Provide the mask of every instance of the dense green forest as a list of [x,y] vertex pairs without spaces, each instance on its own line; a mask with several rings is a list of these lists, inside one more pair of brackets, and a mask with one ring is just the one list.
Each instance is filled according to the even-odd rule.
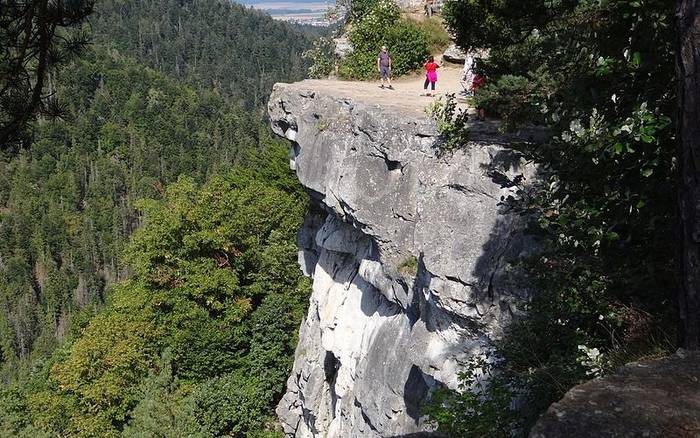
[[272,85],[280,80],[295,81],[305,78],[307,66],[301,55],[310,43],[310,38],[296,28],[272,19],[267,15],[234,3],[221,1],[151,0],[99,0],[96,5],[91,21],[95,30],[95,41],[107,47],[114,47],[155,69],[206,89],[234,98],[249,109],[258,108],[267,98]]
[[310,45],[311,32],[274,21],[268,16],[224,1],[162,2],[100,0],[83,31],[93,43],[74,60],[52,71],[48,78],[53,94],[46,100],[61,108],[60,118],[42,117],[30,125],[32,141],[26,149],[5,148],[0,161],[0,383],[0,436],[213,436],[236,434],[267,436],[266,425],[290,368],[297,329],[309,288],[296,267],[295,233],[303,217],[307,199],[286,167],[286,146],[271,137],[261,110],[273,82],[300,80],[306,71],[299,54]]

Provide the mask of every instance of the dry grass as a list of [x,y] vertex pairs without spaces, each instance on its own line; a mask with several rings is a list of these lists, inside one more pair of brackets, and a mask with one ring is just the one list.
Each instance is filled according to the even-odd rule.
[[423,14],[409,13],[404,18],[413,23],[422,30],[429,36],[429,49],[432,54],[441,54],[449,45],[451,40],[450,36],[446,30],[443,21],[441,17],[435,15],[429,18]]

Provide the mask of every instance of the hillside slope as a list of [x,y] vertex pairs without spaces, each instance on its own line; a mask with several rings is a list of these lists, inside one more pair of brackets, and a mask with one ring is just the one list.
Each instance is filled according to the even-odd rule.
[[232,97],[250,109],[265,101],[275,81],[295,81],[305,78],[307,67],[300,54],[311,45],[309,38],[288,24],[273,20],[269,15],[234,3],[220,0],[199,0],[195,2],[182,0],[100,0],[96,6],[96,13],[92,20],[96,42],[116,48],[157,70],[198,85],[205,89],[214,90],[226,97]]
[[37,121],[33,143],[27,150],[0,158],[0,436],[65,437],[168,436],[216,436],[240,433],[271,437],[266,429],[291,367],[295,338],[309,288],[296,267],[294,239],[306,206],[305,197],[285,166],[286,152],[265,126],[261,106],[274,82],[300,80],[306,73],[299,54],[310,42],[302,33],[261,13],[219,0],[190,2],[98,0],[91,22],[92,47],[77,61],[51,77],[51,86],[66,113],[62,119]]

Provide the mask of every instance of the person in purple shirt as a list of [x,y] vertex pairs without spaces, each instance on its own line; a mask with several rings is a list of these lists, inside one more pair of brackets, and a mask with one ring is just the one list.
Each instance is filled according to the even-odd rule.
[[381,83],[380,88],[385,88],[385,80],[387,81],[389,89],[393,90],[393,87],[391,83],[391,70],[392,64],[391,57],[388,51],[386,46],[382,46],[382,47],[377,59],[377,67],[380,74],[381,79]]

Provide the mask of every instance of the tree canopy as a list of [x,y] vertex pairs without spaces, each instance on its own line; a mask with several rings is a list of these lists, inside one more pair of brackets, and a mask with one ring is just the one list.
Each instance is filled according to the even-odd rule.
[[311,38],[288,24],[274,20],[268,15],[230,1],[216,0],[199,0],[195,2],[184,0],[101,0],[96,8],[96,13],[91,20],[96,31],[94,37],[95,41],[108,47],[113,47],[155,69],[231,99],[250,109],[256,109],[268,99],[273,83],[283,80],[291,82],[304,79],[308,65],[301,55],[311,45]]
[[[272,436],[267,424],[275,399],[283,389],[308,288],[297,267],[294,237],[307,201],[286,165],[286,146],[271,137],[260,107],[273,82],[297,80],[304,72],[287,62],[296,55],[282,47],[306,47],[308,37],[286,24],[272,21],[269,16],[221,1],[185,2],[113,2],[99,1],[88,33],[94,44],[50,76],[42,91],[61,104],[61,118],[28,116],[26,147],[0,156],[0,382],[0,435],[7,436],[213,436],[228,434]],[[258,50],[258,56],[237,59],[228,55]],[[167,30],[176,16],[183,17],[176,31]],[[243,409],[218,409],[223,400]],[[137,43],[145,34],[150,39],[144,47]]]
[[37,114],[48,116],[61,115],[61,107],[53,94],[51,76],[83,49],[86,43],[86,38],[81,32],[75,31],[92,11],[94,0],[80,0],[65,2],[45,0],[25,1],[1,0],[0,5],[0,86],[0,149],[4,150],[26,145],[30,139],[28,129]]

